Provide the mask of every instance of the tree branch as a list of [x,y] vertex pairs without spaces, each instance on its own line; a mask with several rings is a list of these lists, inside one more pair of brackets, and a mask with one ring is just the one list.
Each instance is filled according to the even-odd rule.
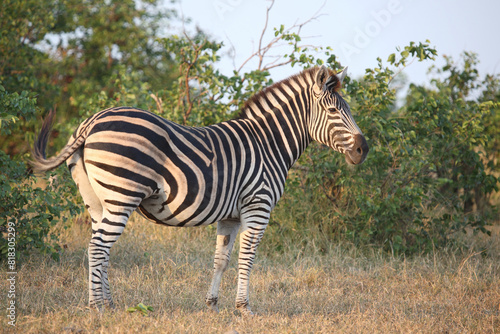
[[207,42],[207,40],[204,40],[203,43],[197,46],[195,42],[191,40],[185,31],[184,32],[185,38],[190,42],[194,51],[194,58],[191,62],[186,59],[183,63],[187,65],[184,76],[185,84],[184,82],[185,88],[186,100],[188,105],[188,109],[184,112],[183,118],[184,124],[187,124],[187,119],[188,119],[193,108],[193,101],[191,100],[191,96],[190,91],[189,82],[192,78],[189,75],[191,70],[196,63],[203,48]]
[[[263,46],[264,36],[267,30],[269,22],[269,14],[274,4],[274,0],[272,0],[270,6],[266,10],[266,20],[259,39],[258,49],[249,56],[240,66],[236,72],[240,72],[249,61],[256,57],[259,59],[258,66],[257,65],[258,70],[264,71],[288,64],[292,61],[291,59],[275,64],[283,56],[279,56],[276,60],[264,65],[264,60],[267,56],[267,53],[273,48],[278,47],[277,43],[284,39],[284,37],[290,34],[293,30],[297,30],[297,34],[298,36],[304,26],[324,15],[320,13],[326,3],[326,0],[312,17],[301,23],[296,23],[290,27],[283,31],[283,33],[271,39],[267,45]],[[298,49],[297,43],[293,46]]]
[[150,96],[155,100],[157,107],[158,112],[161,116],[163,114],[162,105],[163,102],[161,98],[158,98],[155,94],[151,93]]

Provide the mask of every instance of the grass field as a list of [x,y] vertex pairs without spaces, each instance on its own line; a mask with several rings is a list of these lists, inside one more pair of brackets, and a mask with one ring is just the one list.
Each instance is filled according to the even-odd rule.
[[[64,231],[61,237],[65,249],[58,263],[37,254],[19,265],[16,283],[17,323],[15,330],[20,333],[303,333],[500,333],[500,235],[496,227],[492,238],[470,238],[470,242],[475,244],[470,252],[463,254],[447,250],[410,258],[398,258],[370,249],[359,250],[348,245],[315,246],[314,241],[300,247],[285,242],[277,253],[275,242],[262,242],[251,279],[251,307],[257,315],[248,319],[233,312],[236,287],[236,252],[223,279],[219,304],[220,314],[212,314],[203,303],[211,279],[215,234],[215,228],[177,229],[153,225],[135,216],[111,252],[110,280],[117,309],[101,314],[87,307],[87,262],[86,249],[90,233],[90,225],[81,222]],[[155,309],[144,317],[139,312],[127,313],[126,309],[141,302]],[[7,281],[3,279],[0,286],[2,297],[7,295]],[[8,331],[7,320],[4,316],[0,330]]]

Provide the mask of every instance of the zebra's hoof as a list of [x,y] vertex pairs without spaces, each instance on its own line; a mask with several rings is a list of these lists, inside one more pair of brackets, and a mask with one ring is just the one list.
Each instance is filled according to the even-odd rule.
[[100,312],[98,313],[103,313],[104,311],[104,304],[101,302],[92,302],[87,306],[92,310]]
[[108,299],[104,301],[104,303],[105,307],[111,309],[115,309],[115,305],[113,301],[109,299],[108,301]]
[[115,305],[113,301],[111,300],[104,300],[106,301],[90,302],[89,303],[89,308],[92,309],[99,311],[101,313],[102,313],[106,310],[115,310]]
[[218,300],[215,296],[215,298],[207,298],[206,301],[207,306],[215,313],[219,313],[219,309],[217,305]]
[[235,315],[240,315],[244,317],[254,316],[255,314],[251,311],[250,307],[246,306],[242,306],[244,307],[238,307],[235,311]]

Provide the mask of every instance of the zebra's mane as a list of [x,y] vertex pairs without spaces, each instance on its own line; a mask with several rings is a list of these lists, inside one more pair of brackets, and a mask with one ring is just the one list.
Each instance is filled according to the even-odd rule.
[[[288,85],[290,82],[297,81],[302,78],[304,78],[306,82],[315,81],[315,76],[319,69],[319,67],[313,67],[304,70],[297,74],[291,76],[287,78],[273,84],[263,89],[248,99],[245,103],[243,107],[240,112],[236,118],[246,118],[250,115],[248,113],[250,105],[259,101],[263,97],[267,95],[268,93],[276,90],[281,88],[285,85]],[[333,79],[326,83],[328,89],[330,89],[334,92],[340,90],[340,83],[333,70],[328,69],[328,76]]]

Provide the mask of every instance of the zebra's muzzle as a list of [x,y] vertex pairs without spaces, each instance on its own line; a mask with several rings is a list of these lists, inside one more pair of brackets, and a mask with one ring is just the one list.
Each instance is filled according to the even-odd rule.
[[351,150],[345,152],[345,159],[348,164],[357,165],[363,163],[368,153],[369,149],[366,140],[364,136],[360,134],[356,134],[354,137],[354,144]]

